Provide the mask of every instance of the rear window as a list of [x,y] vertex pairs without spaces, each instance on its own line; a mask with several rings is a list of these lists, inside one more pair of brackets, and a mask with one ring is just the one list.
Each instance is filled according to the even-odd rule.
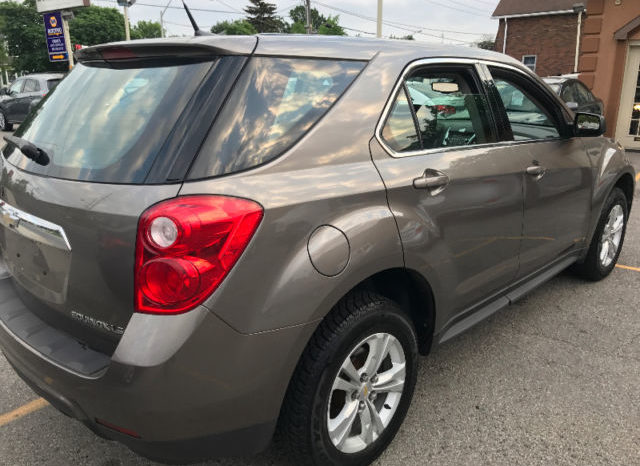
[[34,163],[13,147],[4,150],[11,163],[29,172],[60,178],[85,181],[138,184],[143,183],[161,148],[196,89],[212,66],[212,61],[170,66],[117,69],[79,64],[48,95],[41,106],[16,130],[16,135],[46,151],[51,161],[45,166]]
[[57,86],[61,80],[62,79],[51,79],[47,80],[47,89],[50,90],[51,90]]
[[364,67],[364,62],[311,59],[294,59],[267,57],[254,57],[250,61],[216,120],[189,174],[190,179],[216,176],[243,170],[268,162],[284,152],[305,134],[332,106]]

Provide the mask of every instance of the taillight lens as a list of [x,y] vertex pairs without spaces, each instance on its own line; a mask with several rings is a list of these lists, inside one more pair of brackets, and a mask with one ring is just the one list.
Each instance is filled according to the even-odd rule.
[[202,303],[221,283],[245,249],[264,215],[261,205],[249,200],[223,196],[201,196],[180,197],[159,203],[143,213],[138,225],[135,272],[135,303],[137,312],[169,314],[185,312]]

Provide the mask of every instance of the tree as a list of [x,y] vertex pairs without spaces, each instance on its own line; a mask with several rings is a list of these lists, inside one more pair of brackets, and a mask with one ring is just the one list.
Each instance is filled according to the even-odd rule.
[[[299,5],[289,11],[289,16],[291,19],[293,24],[299,23],[306,27],[306,9],[303,5]],[[322,15],[319,12],[316,8],[311,8],[310,13],[312,29],[317,31],[321,25],[326,22],[326,18]]]
[[336,16],[328,16],[323,24],[321,24],[317,30],[318,34],[325,35],[333,35],[342,36],[346,35],[345,30],[338,24],[339,16],[335,15]]
[[162,37],[162,27],[160,23],[155,21],[149,21],[141,20],[136,23],[131,30],[131,39],[145,39],[158,38]]
[[259,32],[285,32],[287,29],[287,25],[282,18],[276,15],[276,5],[262,0],[249,0],[251,5],[246,7],[244,10],[247,14],[246,20]]
[[246,20],[242,19],[243,20],[227,21],[222,21],[217,23],[211,27],[211,33],[230,35],[250,35],[258,33],[255,27],[251,23]]
[[94,6],[90,6],[74,10],[75,18],[70,21],[69,25],[72,44],[80,44],[88,46],[104,43],[117,41],[121,41],[125,39],[124,17],[116,8],[111,8]]
[[[339,20],[339,15],[326,17],[320,13],[317,9],[311,7],[310,15],[312,31],[319,34],[328,35],[346,35],[346,33],[342,27],[338,24]],[[289,15],[293,22],[288,32],[293,33],[306,33],[306,10],[304,6],[298,6],[291,9]]]
[[495,39],[493,36],[489,35],[484,35],[481,40],[475,43],[475,45],[479,48],[489,50],[494,50],[495,46]]
[[64,71],[67,67],[67,63],[53,63],[49,62],[44,31],[43,16],[36,11],[35,0],[26,0],[22,3],[17,3],[13,1],[5,1],[0,3],[0,16],[3,26],[0,32],[0,40],[7,43],[7,54],[12,57],[12,66],[15,71],[23,73],[29,73],[47,71]]
[[390,39],[405,40],[415,40],[414,36],[411,34],[410,34],[403,36],[394,36],[393,33],[390,37]]

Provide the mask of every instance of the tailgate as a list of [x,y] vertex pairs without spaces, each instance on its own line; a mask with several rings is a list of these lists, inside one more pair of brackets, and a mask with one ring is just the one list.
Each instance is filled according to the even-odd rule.
[[134,309],[133,280],[137,223],[140,215],[148,206],[176,195],[180,185],[148,186],[97,184],[45,178],[18,171],[5,162],[0,177],[0,225],[0,248],[5,265],[13,277],[20,298],[29,310],[50,325],[71,334],[92,347],[110,354],[114,349]]

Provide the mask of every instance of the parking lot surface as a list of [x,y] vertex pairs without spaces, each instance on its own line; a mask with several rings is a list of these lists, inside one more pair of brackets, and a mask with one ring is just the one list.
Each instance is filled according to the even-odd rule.
[[[640,206],[636,205],[631,215],[625,244],[616,269],[608,279],[598,283],[587,283],[565,272],[513,305],[440,348],[421,361],[415,396],[406,421],[392,444],[376,464],[381,465],[431,464],[438,465],[521,464],[559,465],[578,464],[640,465]],[[66,417],[44,403],[16,376],[4,357],[0,356],[0,465],[147,465],[156,464],[138,457],[123,446],[100,439],[76,421]],[[276,445],[260,456],[210,461],[210,465],[265,465],[288,464]],[[640,154],[630,154],[636,170],[640,170]],[[636,199],[640,199],[640,189],[636,189]]]

